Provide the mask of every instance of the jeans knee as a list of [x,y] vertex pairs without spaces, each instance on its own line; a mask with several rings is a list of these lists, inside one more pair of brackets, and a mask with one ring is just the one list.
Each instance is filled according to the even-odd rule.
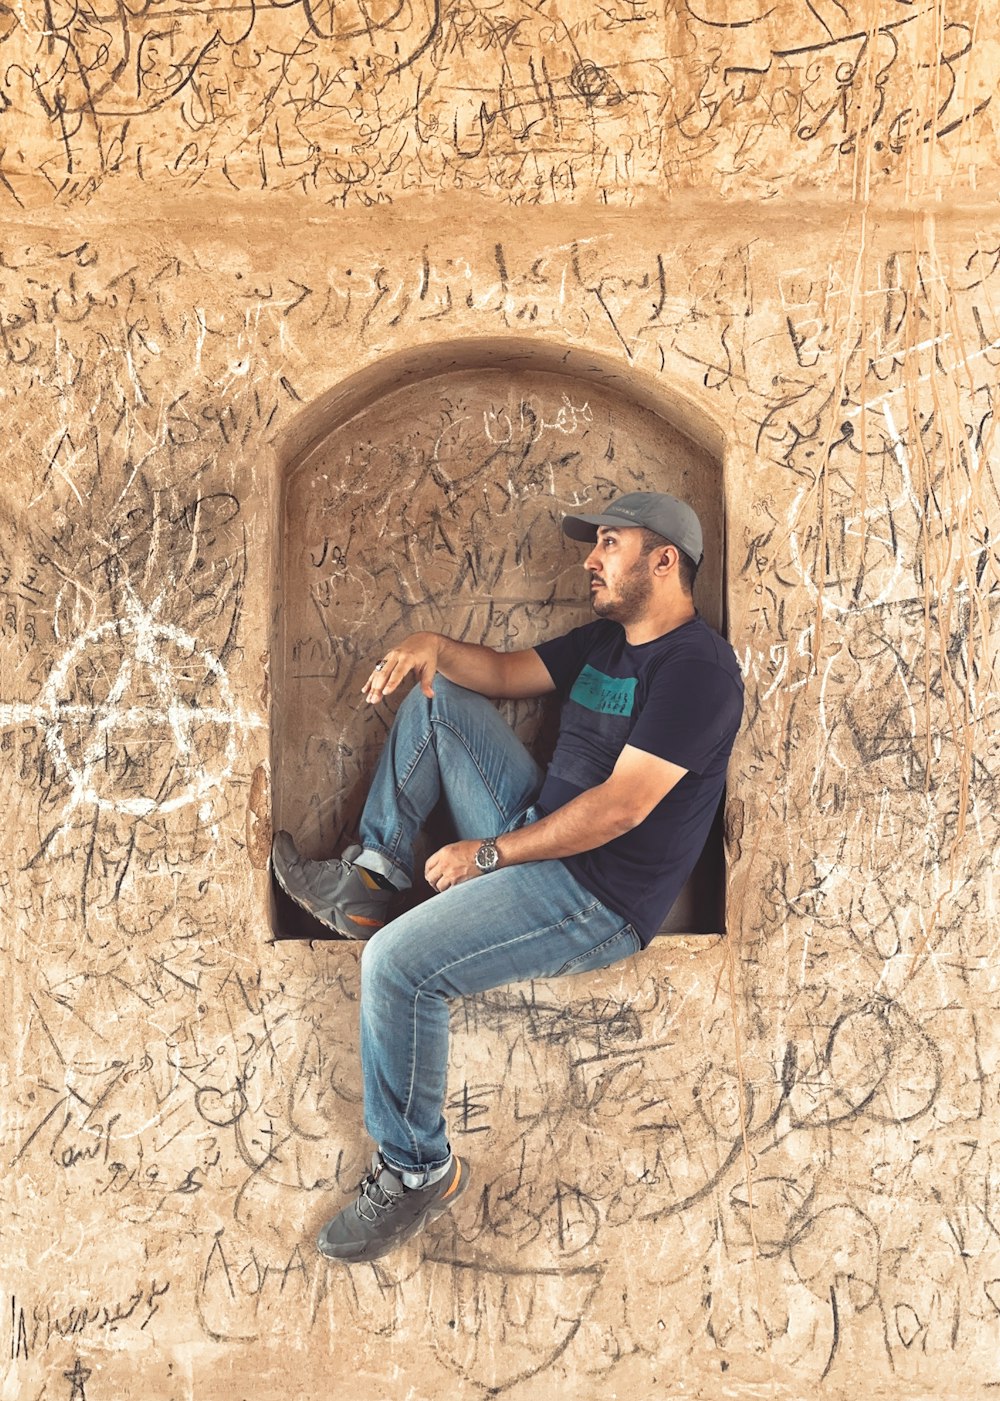
[[360,956],[360,992],[363,1000],[383,981],[384,959],[381,953],[379,934],[375,934],[365,945]]
[[433,696],[428,702],[432,718],[442,715],[453,709],[457,698],[464,696],[468,698],[474,697],[475,693],[470,693],[438,672],[434,676],[432,683]]
[[399,724],[403,720],[413,715],[421,715],[429,711],[431,703],[425,695],[420,685],[414,685],[401,701],[397,711],[395,723]]
[[364,946],[360,961],[360,1007],[362,1019],[377,1024],[384,1019],[388,994],[388,989],[385,975],[387,967],[385,957],[381,954],[377,935]]
[[408,965],[405,940],[401,940],[393,927],[387,926],[366,943],[360,959],[360,996],[363,1014],[385,1016],[387,1010],[401,996],[406,997],[412,978]]
[[474,703],[480,699],[449,680],[440,673],[435,673],[432,683],[433,697],[427,697],[419,684],[413,686],[401,702],[396,715],[395,726],[401,725],[422,731],[439,719],[455,717],[456,703],[463,696]]

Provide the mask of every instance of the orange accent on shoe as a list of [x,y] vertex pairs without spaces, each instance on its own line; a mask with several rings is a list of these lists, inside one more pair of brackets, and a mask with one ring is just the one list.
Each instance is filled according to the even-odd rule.
[[374,919],[365,917],[355,916],[348,916],[351,922],[365,927],[380,928],[384,925],[384,921]]
[[453,1181],[447,1190],[438,1200],[442,1201],[448,1198],[458,1187],[462,1175],[461,1159],[456,1159],[456,1173]]

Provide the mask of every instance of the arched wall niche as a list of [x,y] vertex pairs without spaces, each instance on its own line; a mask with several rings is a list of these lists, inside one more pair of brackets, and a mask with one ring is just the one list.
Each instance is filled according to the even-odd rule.
[[[271,647],[271,761],[273,826],[287,828],[310,857],[331,856],[354,836],[366,789],[392,713],[363,704],[360,688],[378,654],[410,631],[425,628],[503,648],[527,647],[591,617],[582,561],[587,551],[560,532],[563,511],[598,506],[622,490],[668,490],[691,501],[703,519],[707,550],[697,586],[697,605],[711,625],[725,629],[725,524],[722,433],[694,400],[600,357],[542,342],[476,339],[410,349],[368,367],[331,389],[301,414],[282,444],[273,538],[276,542]],[[704,934],[723,930],[725,877],[720,818],[702,861],[664,926],[664,932]],[[520,703],[505,710],[523,738],[544,758],[552,711],[539,703]],[[293,914],[280,898],[271,917],[281,924]]]

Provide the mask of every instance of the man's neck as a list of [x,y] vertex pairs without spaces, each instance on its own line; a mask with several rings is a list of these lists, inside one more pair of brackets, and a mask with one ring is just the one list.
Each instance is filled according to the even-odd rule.
[[631,645],[640,645],[654,640],[665,635],[697,617],[697,610],[690,596],[684,596],[673,602],[624,626],[627,642]]

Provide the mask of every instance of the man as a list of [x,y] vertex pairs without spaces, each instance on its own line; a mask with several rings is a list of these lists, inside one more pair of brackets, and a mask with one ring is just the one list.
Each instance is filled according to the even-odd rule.
[[[378,1259],[452,1206],[468,1182],[468,1164],[452,1154],[442,1113],[446,1084],[450,1000],[514,981],[599,969],[635,953],[651,940],[697,859],[720,801],[727,762],[742,714],[742,682],[733,650],[699,618],[691,590],[702,552],[702,528],[692,508],[669,495],[632,492],[597,514],[565,516],[564,532],[594,545],[585,561],[596,620],[529,650],[505,654],[431,633],[412,634],[377,662],[363,691],[374,705],[411,677],[418,683],[399,707],[359,823],[361,843],[331,862],[303,860],[287,832],[276,834],[273,856],[274,875],[292,898],[342,937],[370,939],[361,959],[361,1044],[366,1126],[378,1147],[357,1197],[321,1230],[318,1249],[328,1257],[351,1261]],[[557,690],[563,698],[558,741],[547,773],[541,770],[487,699],[537,697]],[[424,820],[443,798],[459,838],[430,856],[424,874],[437,896],[389,923],[388,903],[412,881],[414,842]]]

